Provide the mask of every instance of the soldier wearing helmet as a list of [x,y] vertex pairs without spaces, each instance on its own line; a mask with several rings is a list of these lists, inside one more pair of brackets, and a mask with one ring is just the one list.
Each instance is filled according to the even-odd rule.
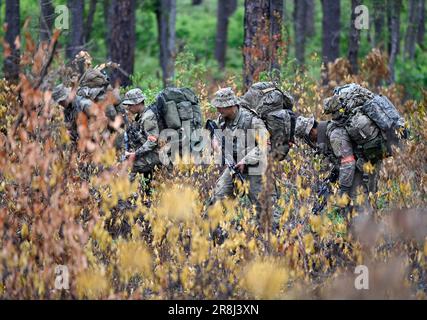
[[[257,133],[261,136],[268,137],[268,132],[262,120],[245,108],[240,107],[240,100],[235,94],[231,88],[224,88],[217,91],[212,99],[211,104],[216,108],[220,115],[216,122],[223,135],[233,141],[233,135],[236,135],[239,130],[247,137]],[[262,172],[251,173],[251,167],[262,166],[263,158],[263,148],[257,144],[251,147],[246,148],[239,144],[242,142],[238,138],[237,141],[229,144],[225,143],[225,149],[225,154],[232,155],[235,165],[234,169],[241,173],[245,180],[249,182],[249,190],[248,195],[256,210],[258,221],[260,218],[261,206],[259,198],[262,188]],[[230,169],[226,167],[218,180],[216,184],[212,201],[213,203],[228,197],[233,197],[235,189],[234,178]],[[222,142],[218,141],[214,138],[213,142],[215,150],[220,150],[219,146]]]
[[150,109],[145,107],[145,102],[146,98],[141,89],[137,88],[130,90],[126,93],[121,105],[129,117],[129,122],[126,126],[126,133],[129,145],[125,146],[125,155],[134,159],[131,175],[131,180],[134,179],[137,173],[142,173],[146,179],[151,180],[153,171],[160,163],[158,145],[158,141],[160,132],[157,118],[154,112]]

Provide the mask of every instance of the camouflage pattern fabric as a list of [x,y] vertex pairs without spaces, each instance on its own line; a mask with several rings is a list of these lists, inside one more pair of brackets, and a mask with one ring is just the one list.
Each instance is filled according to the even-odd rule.
[[[239,107],[237,114],[234,120],[225,120],[220,116],[217,121],[218,127],[222,129],[224,136],[231,135],[231,136],[238,130],[243,130],[249,135],[248,129],[255,129],[262,133],[260,134],[268,135],[268,132],[262,120],[258,118],[245,109]],[[227,167],[221,175],[216,184],[213,197],[213,203],[228,197],[234,197],[235,195],[234,177],[231,175],[230,171]],[[249,166],[257,166],[262,159],[261,151],[258,146],[252,147],[252,149],[248,149],[240,145],[237,142],[233,144],[233,156],[236,162],[242,162]],[[248,196],[252,203],[256,207],[257,218],[260,219],[261,205],[259,198],[262,188],[262,174],[249,174],[247,171],[242,174],[249,185]],[[230,99],[225,105],[232,103]]]
[[156,116],[149,108],[143,113],[138,114],[133,122],[129,124],[126,130],[129,141],[129,148],[128,152],[135,152],[136,156],[132,170],[133,176],[137,173],[143,173],[152,172],[157,165],[160,165],[160,161],[158,151],[158,139],[160,134]]

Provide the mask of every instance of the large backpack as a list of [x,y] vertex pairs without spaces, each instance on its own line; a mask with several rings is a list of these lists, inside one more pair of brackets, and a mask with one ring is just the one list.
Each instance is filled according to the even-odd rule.
[[[163,90],[159,93],[154,104],[149,107],[156,114],[159,124],[161,130],[169,128],[171,129],[178,130],[180,135],[180,141],[185,135],[190,135],[194,130],[202,128],[202,114],[198,98],[192,90],[188,88],[175,88],[171,87]],[[185,127],[185,123],[189,123],[190,132],[184,132]],[[198,142],[192,141],[191,145]]]
[[360,94],[361,90],[358,90],[358,85],[353,85],[353,89],[348,86],[351,90],[355,90],[355,92],[348,92],[348,99],[353,101],[345,106],[341,121],[344,125],[346,130],[358,149],[365,159],[374,163],[387,157],[392,154],[392,146],[397,146],[403,137],[404,127],[404,120],[396,108],[388,98],[382,95],[369,94],[369,98],[365,99],[361,99],[359,104],[355,103],[352,94]]
[[285,158],[290,148],[289,143],[293,141],[295,128],[296,116],[292,111],[293,105],[293,99],[291,95],[281,90],[272,82],[258,82],[251,86],[247,92],[242,98],[242,105],[256,114],[265,124],[270,134],[271,150],[273,156],[276,160],[281,161]]

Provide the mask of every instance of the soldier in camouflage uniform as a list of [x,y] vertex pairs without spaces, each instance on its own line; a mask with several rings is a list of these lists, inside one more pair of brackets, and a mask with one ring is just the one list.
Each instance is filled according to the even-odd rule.
[[63,107],[64,119],[67,128],[73,141],[77,140],[77,132],[76,128],[73,129],[74,126],[75,128],[74,119],[73,101],[70,100],[71,88],[66,87],[62,83],[53,89],[52,96],[53,100],[59,105]]
[[374,170],[374,172],[369,174],[364,172],[363,166],[358,165],[359,161],[355,153],[354,144],[345,128],[341,126],[337,126],[333,121],[322,121],[318,122],[313,118],[307,118],[300,116],[297,120],[295,134],[299,138],[303,139],[313,148],[317,149],[317,151],[327,157],[333,165],[333,169],[330,178],[330,182],[334,182],[338,179],[339,187],[339,191],[341,195],[346,194],[354,199],[360,190],[365,193],[376,192],[377,180],[378,176],[377,174],[378,170]]
[[[80,81],[80,85],[77,91],[72,110],[73,110],[70,116],[72,125],[71,132],[72,130],[72,136],[78,137],[77,122],[78,113],[83,112],[87,117],[91,117],[93,111],[91,107],[95,104],[99,104],[106,103],[105,110],[105,114],[110,121],[114,121],[116,116],[120,113],[120,97],[119,90],[111,87],[108,76],[100,70],[96,69],[88,69],[83,75]],[[114,131],[112,127],[109,127],[110,131]]]
[[[217,121],[217,126],[221,129],[224,136],[233,136],[239,128],[247,135],[254,134],[255,130],[262,136],[267,137],[268,133],[263,121],[247,110],[240,106],[240,101],[235,95],[231,88],[223,88],[216,92],[211,104],[216,107],[220,115]],[[262,172],[251,173],[250,168],[254,166],[259,166],[263,159],[262,155],[263,149],[258,145],[246,148],[243,146],[238,146],[238,142],[233,144],[233,150],[228,152],[232,153],[236,163],[235,167],[243,176],[245,180],[249,182],[249,189],[248,196],[252,203],[256,208],[257,218],[260,219],[261,207],[259,197],[262,187]],[[235,193],[234,178],[228,166],[221,175],[216,184],[213,197],[213,202],[229,197],[233,197]],[[218,150],[220,142],[213,139],[214,149]],[[254,129],[253,131],[248,129]]]
[[77,91],[76,98],[76,106],[79,112],[85,112],[88,117],[91,114],[90,109],[93,103],[99,103],[107,99],[110,99],[106,107],[106,114],[112,121],[117,114],[117,110],[113,110],[120,104],[120,96],[118,90],[112,88],[107,75],[98,69],[90,69],[85,72],[80,81],[80,85]]
[[160,165],[159,153],[158,151],[159,127],[156,115],[151,109],[145,109],[145,97],[141,90],[137,88],[128,91],[125,95],[122,105],[125,110],[133,118],[126,127],[126,132],[128,140],[128,145],[125,151],[126,156],[134,159],[131,175],[131,180],[134,180],[137,173],[143,174],[146,179],[151,180],[155,167]]

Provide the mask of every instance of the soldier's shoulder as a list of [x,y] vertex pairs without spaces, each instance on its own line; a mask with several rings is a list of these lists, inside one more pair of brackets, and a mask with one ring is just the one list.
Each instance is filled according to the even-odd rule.
[[151,109],[146,109],[143,114],[142,117],[143,120],[150,120],[157,121],[157,117],[153,110]]
[[333,121],[330,121],[327,126],[327,131],[326,129],[327,136],[331,139],[346,139],[348,138],[348,134],[344,126],[342,126],[337,123]]

